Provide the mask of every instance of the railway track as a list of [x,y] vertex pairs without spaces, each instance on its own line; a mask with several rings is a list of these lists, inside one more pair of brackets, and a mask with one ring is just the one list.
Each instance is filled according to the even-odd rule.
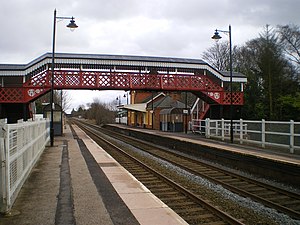
[[269,207],[277,210],[299,220],[300,218],[300,195],[296,193],[289,191],[245,177],[240,175],[203,162],[171,151],[168,151],[153,144],[115,132],[105,129],[103,132],[127,143],[133,146],[136,146],[154,156],[171,163],[195,175],[200,176],[224,187],[233,192],[243,196],[248,197]]
[[149,189],[155,195],[164,202],[184,219],[188,224],[210,224],[214,225],[229,224],[244,224],[238,220],[214,206],[191,191],[152,168],[145,163],[133,156],[129,153],[107,140],[99,130],[91,127],[90,125],[76,122],[77,125],[82,129],[111,155],[125,168]]
[[195,175],[200,176],[224,187],[233,192],[243,196],[248,197],[269,207],[275,209],[296,219],[300,219],[300,195],[296,193],[289,191],[245,177],[240,175],[203,162],[171,151],[168,151],[153,144],[115,132],[105,129],[103,132],[107,134],[134,146],[136,146],[154,156],[171,163]]

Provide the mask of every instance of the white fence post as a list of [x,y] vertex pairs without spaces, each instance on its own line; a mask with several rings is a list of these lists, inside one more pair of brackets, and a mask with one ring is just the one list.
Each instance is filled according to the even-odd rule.
[[210,138],[210,120],[208,117],[205,121],[205,134],[206,138]]
[[4,192],[4,196],[5,212],[9,211],[8,210],[8,206],[10,203],[10,197],[9,199],[10,191],[10,175],[9,168],[10,162],[9,153],[10,149],[10,145],[12,145],[12,141],[10,140],[10,136],[11,130],[9,126],[7,126],[5,138],[5,153],[4,151],[5,159],[5,169],[4,167],[5,175]]
[[240,144],[243,144],[243,121],[244,120],[240,119]]
[[294,131],[294,121],[292,120],[290,120],[290,153],[294,153],[294,134],[295,136]]
[[221,123],[222,128],[221,133],[221,137],[223,142],[225,139],[225,127],[224,118],[222,118]]
[[5,205],[6,207],[5,200],[5,196],[6,198],[5,191],[5,184],[6,179],[5,166],[6,162],[5,153],[5,121],[1,120],[0,121],[0,183],[0,212],[3,211],[5,211]]
[[261,129],[262,134],[261,139],[261,144],[262,148],[265,148],[265,134],[266,136],[265,129],[265,121],[266,120],[262,119],[262,131]]

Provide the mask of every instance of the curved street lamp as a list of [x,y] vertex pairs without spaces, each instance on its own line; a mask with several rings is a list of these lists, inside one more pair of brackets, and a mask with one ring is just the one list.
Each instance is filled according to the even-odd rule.
[[52,49],[52,55],[51,74],[51,85],[50,104],[51,109],[50,128],[50,141],[51,147],[53,147],[54,141],[54,128],[53,119],[54,121],[53,111],[55,108],[53,97],[54,91],[53,93],[54,85],[54,75],[55,57],[55,43],[56,25],[56,19],[60,19],[62,20],[66,19],[70,19],[70,23],[66,26],[72,31],[78,27],[75,23],[74,18],[75,17],[57,17],[56,14],[56,8],[54,11],[53,34]]
[[214,34],[211,38],[217,41],[221,39],[222,38],[219,34],[219,32],[220,32],[224,33],[229,34],[229,43],[230,53],[229,51],[230,57],[230,140],[232,144],[233,142],[233,98],[232,93],[233,95],[232,81],[233,74],[232,63],[232,49],[231,32],[231,25],[229,25],[229,29],[228,31],[220,30],[216,29]]

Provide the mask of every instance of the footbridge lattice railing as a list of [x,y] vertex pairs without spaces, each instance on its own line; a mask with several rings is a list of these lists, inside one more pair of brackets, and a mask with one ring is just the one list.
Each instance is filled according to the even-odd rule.
[[[231,93],[227,91],[216,83],[211,80],[208,76],[204,75],[170,74],[154,74],[144,73],[122,72],[110,72],[88,71],[56,70],[54,76],[54,89],[79,89],[102,90],[146,90],[169,91],[190,91],[201,92],[217,104],[226,105],[231,104]],[[47,70],[32,77],[24,83],[22,87],[2,87],[0,90],[0,103],[28,103],[36,99],[50,90],[51,86],[51,72]],[[243,105],[243,92],[233,92],[232,95],[233,105]]]

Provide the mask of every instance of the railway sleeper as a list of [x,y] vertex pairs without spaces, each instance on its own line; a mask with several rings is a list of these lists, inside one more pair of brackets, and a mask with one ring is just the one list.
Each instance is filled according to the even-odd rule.
[[180,202],[182,201],[175,201],[177,202],[172,202],[168,203],[168,206],[172,208],[174,207],[175,208],[180,207],[191,208],[195,207],[199,208],[197,207],[200,207],[193,202],[189,201]]
[[236,178],[229,177],[228,176],[226,180],[225,178],[223,179],[222,180],[222,181],[227,183],[231,185],[235,185],[233,184],[240,182],[240,180]]
[[265,189],[263,190],[256,193],[254,193],[258,196],[265,198],[270,199],[274,197],[276,198],[276,197],[280,196],[279,194],[273,191],[267,190]]
[[164,183],[160,183],[158,184],[148,184],[147,187],[149,189],[173,189],[171,188],[165,184]]
[[183,214],[186,213],[197,213],[201,214],[206,212],[208,211],[202,208],[199,208],[199,206],[195,206],[197,207],[190,208],[186,208],[176,209],[176,212],[179,213]]
[[212,171],[205,172],[204,174],[208,176],[216,176],[221,175],[223,174],[218,171],[210,170]]
[[166,192],[162,192],[158,193],[158,195],[169,196],[167,197],[172,198],[173,195],[176,199],[177,196],[181,196],[180,195],[177,191],[168,191]]
[[139,178],[139,180],[143,181],[141,182],[146,181],[157,181],[157,178],[153,176],[135,176]]
[[166,200],[166,202],[169,201],[188,201],[186,197],[184,196],[178,196],[174,197],[171,199],[170,200],[169,196],[166,196],[164,195],[158,198],[162,199],[161,200],[165,202]]
[[300,211],[300,201],[298,200],[290,200],[286,202],[283,204],[286,208],[287,207],[292,208],[297,211]]
[[168,192],[174,189],[170,188],[162,187],[155,188],[157,187],[149,187],[147,188],[151,190],[151,192],[162,192],[163,193]]
[[226,224],[222,221],[217,221],[213,222],[210,222],[209,225],[222,225]]
[[253,188],[250,188],[246,191],[248,192],[257,194],[257,193],[266,191],[266,188],[258,186],[257,186]]
[[267,199],[270,201],[278,202],[282,202],[287,201],[287,203],[290,199],[291,201],[291,198],[285,195],[274,195],[274,197],[268,197]]
[[240,188],[248,190],[252,188],[258,187],[257,186],[257,185],[249,183],[241,186],[238,187]]
[[207,213],[207,210],[205,214],[189,215],[187,215],[185,216],[186,220],[191,221],[204,223],[207,222],[217,221],[217,220],[216,216],[210,213]]

